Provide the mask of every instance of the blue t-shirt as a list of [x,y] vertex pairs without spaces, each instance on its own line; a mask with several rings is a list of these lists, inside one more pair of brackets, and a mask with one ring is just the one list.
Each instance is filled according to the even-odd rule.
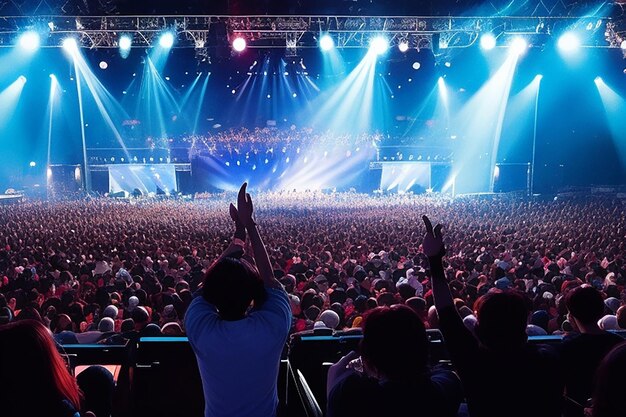
[[185,315],[185,324],[188,337],[197,358],[202,381],[205,400],[205,417],[248,416],[274,416],[278,405],[277,382],[280,358],[291,324],[291,310],[287,294],[282,290],[267,288],[267,299],[261,308],[252,311],[243,319],[236,321],[227,321],[220,318],[216,308],[202,297],[194,298]]

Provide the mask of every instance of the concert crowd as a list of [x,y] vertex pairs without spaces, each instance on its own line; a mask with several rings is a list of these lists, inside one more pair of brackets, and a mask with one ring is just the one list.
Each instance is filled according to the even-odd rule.
[[[486,334],[487,320],[481,318],[481,300],[494,294],[517,294],[527,310],[523,325],[527,335],[564,335],[626,331],[626,209],[622,199],[588,197],[540,201],[508,197],[451,199],[439,196],[395,195],[373,196],[353,193],[277,192],[256,195],[254,209],[275,277],[285,288],[292,312],[290,335],[329,329],[334,332],[362,328],[370,313],[380,308],[405,305],[418,317],[423,329],[440,329],[454,344],[451,316],[458,314],[466,330],[480,338]],[[32,319],[51,331],[57,344],[90,343],[113,344],[152,335],[185,335],[185,314],[211,265],[231,243],[233,228],[227,205],[237,197],[227,193],[190,201],[116,201],[101,199],[53,203],[29,202],[0,209],[0,325]],[[438,270],[424,238],[423,214],[443,226],[438,233],[445,245],[441,273],[449,287],[453,312],[439,309],[442,298],[436,287]],[[559,385],[574,377],[568,369],[588,353],[580,346],[558,353],[565,365],[560,369],[555,359],[534,377]],[[583,387],[568,388],[570,404],[562,407],[569,416],[591,411],[582,401],[594,393],[588,380]],[[602,301],[601,312],[577,311],[573,293],[583,289]],[[464,387],[472,415],[493,415],[472,388]],[[589,348],[598,357],[590,367],[589,379],[606,353],[618,342],[606,336],[599,355],[598,342]],[[454,351],[450,352],[464,386],[471,379],[471,371]],[[521,353],[505,349],[497,352],[501,366],[510,366]],[[353,415],[337,413],[337,395],[351,393],[347,386],[341,393],[330,393],[329,415]],[[454,375],[439,384],[452,397]],[[527,392],[518,396],[542,397],[529,386]],[[246,253],[252,252],[249,239],[244,246]],[[547,406],[540,415],[554,415]]]

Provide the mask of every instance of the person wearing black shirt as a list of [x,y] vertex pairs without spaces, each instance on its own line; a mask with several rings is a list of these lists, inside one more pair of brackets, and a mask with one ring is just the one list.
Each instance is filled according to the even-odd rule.
[[345,417],[402,417],[412,415],[427,417],[449,417],[456,416],[463,395],[459,379],[452,371],[428,367],[428,343],[424,325],[417,315],[409,307],[402,305],[395,305],[391,307],[378,307],[367,313],[364,320],[363,337],[361,345],[361,364],[359,372],[349,365],[359,356],[353,352],[343,358],[329,370],[327,387],[328,393],[328,417],[340,416]]
[[566,397],[565,412],[566,417],[580,417],[584,415],[584,408],[593,393],[593,377],[601,361],[612,348],[624,340],[620,336],[600,329],[597,323],[604,313],[604,303],[600,292],[591,286],[582,286],[574,289],[567,294],[565,301],[568,312],[568,319],[575,331],[565,337],[559,349],[562,363],[562,371],[565,378],[565,393]]
[[423,244],[423,251],[428,257],[432,276],[433,294],[447,350],[464,386],[469,412],[472,417],[528,417],[560,417],[563,388],[558,358],[555,352],[546,346],[534,346],[527,343],[526,328],[528,311],[525,299],[517,292],[496,290],[488,293],[479,299],[475,306],[477,321],[475,329],[476,337],[466,328],[454,306],[453,299],[444,274],[443,259],[445,249],[440,224],[433,228],[429,218],[423,216],[427,231]]

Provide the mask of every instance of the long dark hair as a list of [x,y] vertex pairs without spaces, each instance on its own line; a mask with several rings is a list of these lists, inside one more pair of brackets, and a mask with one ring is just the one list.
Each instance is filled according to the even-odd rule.
[[52,410],[59,410],[62,406],[63,401],[69,402],[76,411],[80,409],[81,394],[76,381],[67,368],[63,359],[59,353],[49,330],[42,323],[32,320],[24,320],[10,323],[0,327],[0,378],[4,383],[0,391],[2,415],[14,416],[41,415],[53,415]]

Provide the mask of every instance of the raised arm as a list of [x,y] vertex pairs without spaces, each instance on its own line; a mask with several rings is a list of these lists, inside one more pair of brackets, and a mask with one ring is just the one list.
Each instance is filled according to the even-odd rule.
[[243,183],[238,195],[237,210],[240,223],[244,226],[248,233],[254,257],[255,262],[265,286],[269,288],[284,289],[279,281],[275,279],[269,257],[261,237],[257,226],[253,218],[253,204],[250,196],[246,191],[247,183]]
[[446,281],[443,265],[443,257],[445,254],[445,247],[443,242],[441,230],[442,225],[438,223],[434,230],[431,222],[426,215],[422,217],[425,224],[427,232],[424,238],[422,247],[425,255],[428,257],[432,278],[432,287],[435,306],[438,312],[449,307],[454,307],[453,297]]

